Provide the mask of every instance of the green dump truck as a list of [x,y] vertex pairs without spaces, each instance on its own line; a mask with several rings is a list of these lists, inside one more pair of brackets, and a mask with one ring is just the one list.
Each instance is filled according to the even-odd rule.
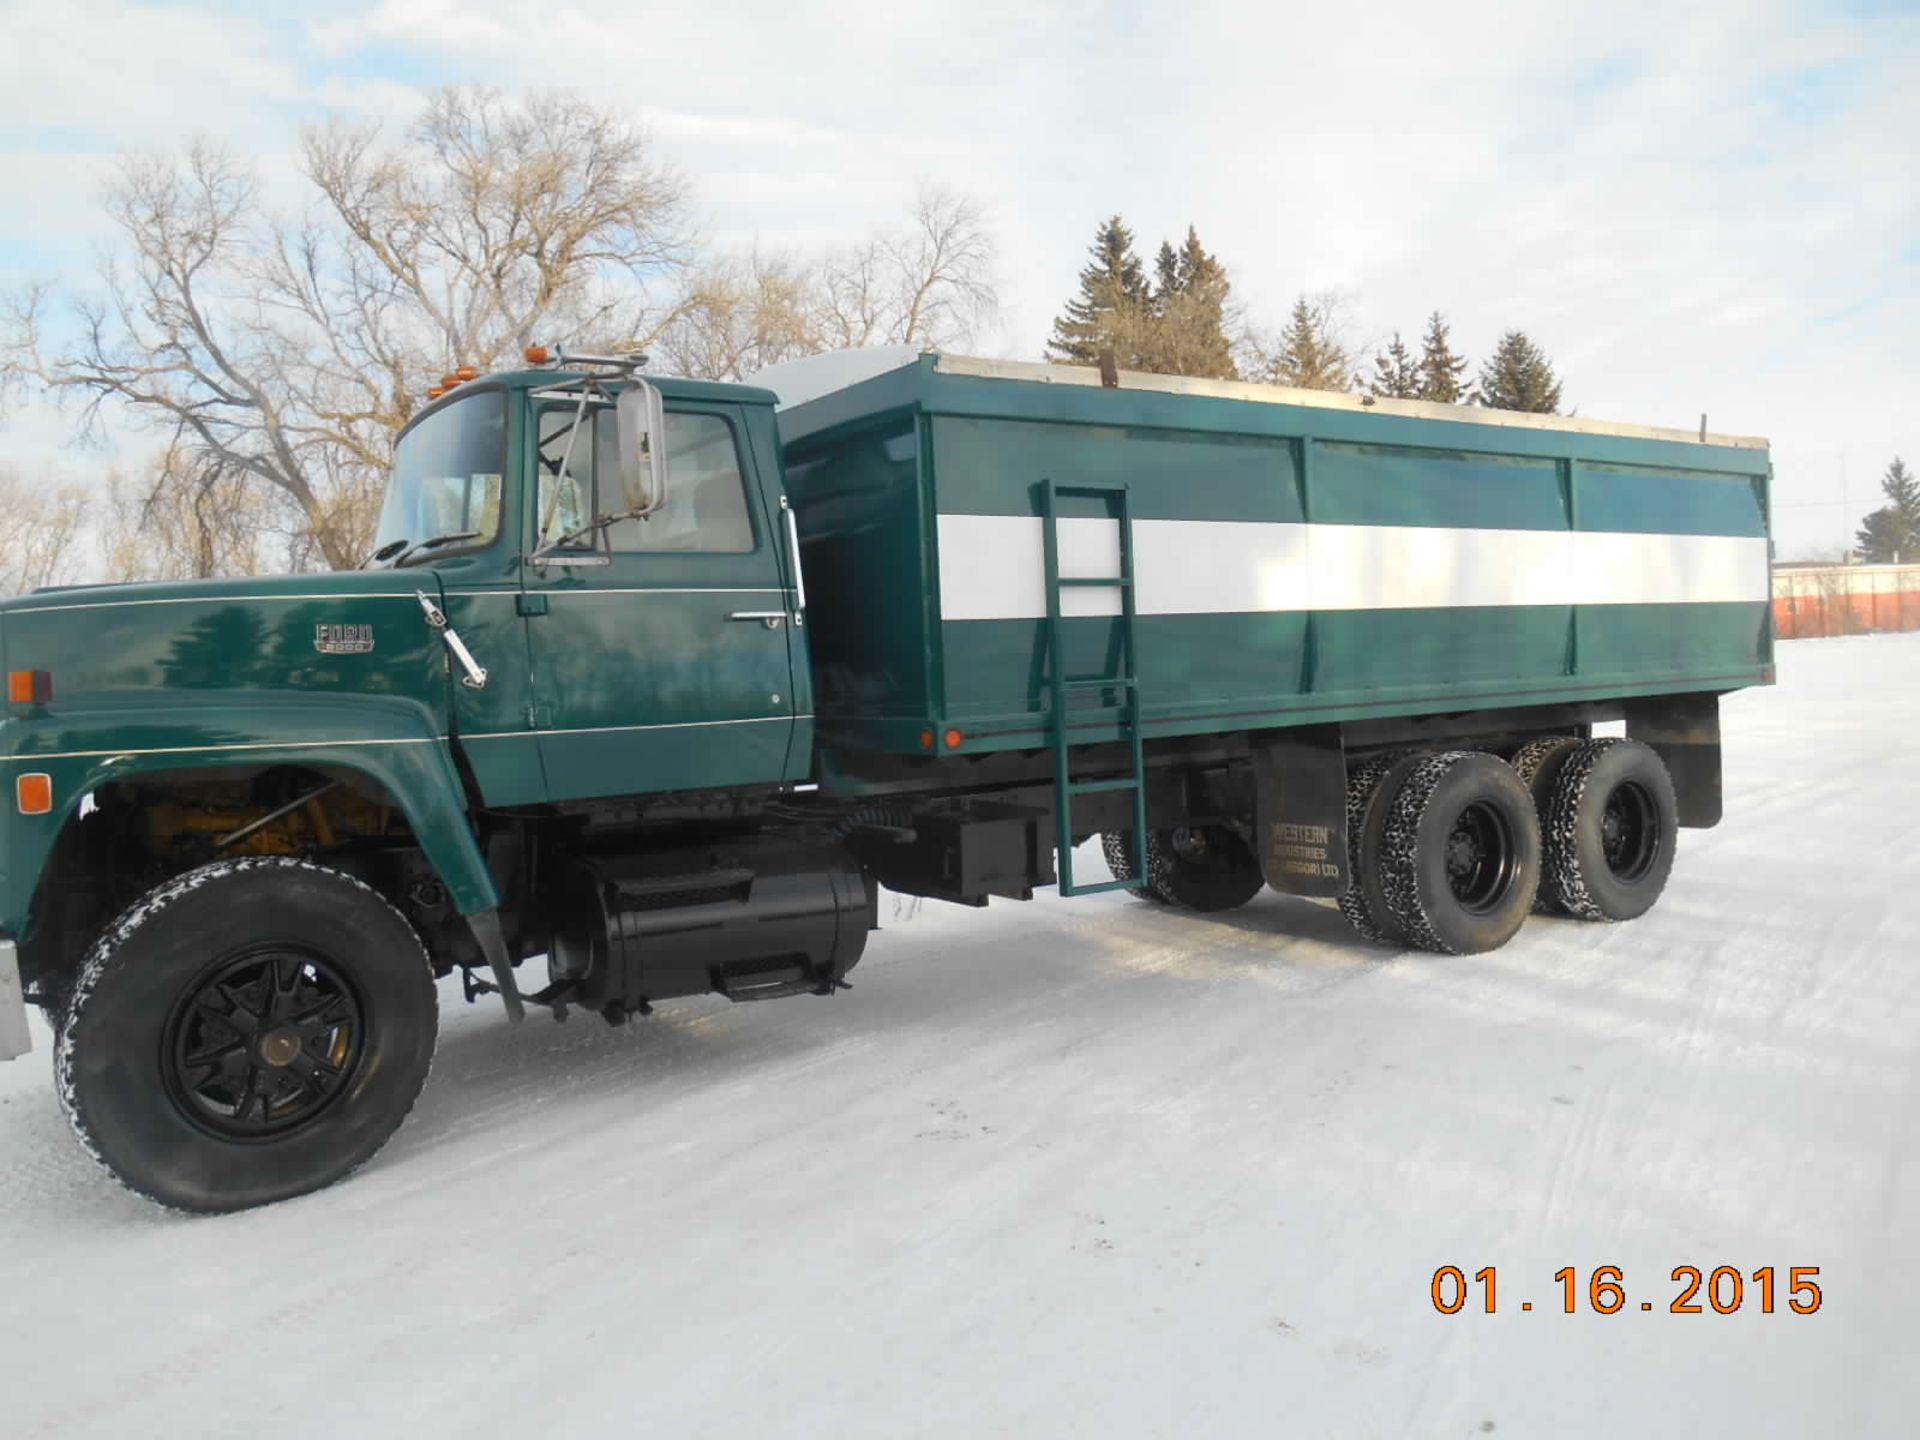
[[[374,562],[356,573],[45,591],[0,604],[6,811],[0,849],[0,1053],[25,1050],[27,1002],[54,1024],[58,1092],[80,1140],[135,1191],[185,1210],[229,1210],[316,1189],[368,1159],[413,1106],[435,1046],[437,977],[461,972],[468,997],[622,1022],[669,998],[713,992],[741,1001],[841,990],[876,924],[877,887],[967,904],[1123,887],[1160,906],[1217,911],[1274,889],[1335,900],[1367,940],[1457,954],[1503,945],[1535,909],[1616,922],[1645,912],[1668,881],[1678,829],[1720,819],[1719,694],[1772,680],[1764,442],[1575,420],[932,355],[885,358],[866,379],[828,385],[801,366],[770,389],[645,377],[631,357],[568,356],[457,385],[425,407],[398,441]],[[1075,873],[1075,847],[1098,835],[1106,871]]]

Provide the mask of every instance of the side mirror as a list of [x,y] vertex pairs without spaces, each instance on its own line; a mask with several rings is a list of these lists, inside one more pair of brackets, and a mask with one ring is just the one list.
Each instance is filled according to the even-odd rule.
[[664,407],[658,390],[644,381],[636,379],[618,396],[616,412],[620,477],[624,510],[631,515],[647,515],[664,503],[667,481],[667,443]]

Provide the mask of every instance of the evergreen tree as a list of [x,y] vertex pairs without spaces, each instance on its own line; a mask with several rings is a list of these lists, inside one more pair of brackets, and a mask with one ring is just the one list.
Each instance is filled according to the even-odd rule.
[[1164,302],[1165,298],[1177,293],[1183,288],[1180,260],[1180,254],[1169,241],[1163,241],[1156,257],[1154,293],[1156,300]]
[[1377,397],[1409,399],[1422,397],[1422,378],[1420,364],[1407,349],[1397,330],[1386,351],[1376,356],[1374,361],[1376,374],[1366,382],[1369,393]]
[[1137,368],[1139,342],[1146,325],[1152,295],[1142,266],[1133,249],[1132,234],[1117,213],[1100,226],[1091,249],[1092,261],[1080,271],[1080,290],[1055,320],[1053,335],[1046,347],[1048,358],[1070,364],[1095,365],[1102,349],[1112,349],[1121,368]]
[[1448,404],[1462,403],[1463,389],[1461,378],[1468,365],[1466,357],[1457,355],[1451,350],[1448,324],[1437,310],[1430,315],[1419,363],[1420,386],[1417,398]]
[[1239,378],[1225,324],[1231,283],[1223,266],[1202,245],[1192,226],[1179,250],[1164,242],[1156,260],[1156,286],[1150,303],[1151,321],[1141,347],[1139,368],[1159,373],[1218,379]]
[[1349,355],[1336,334],[1330,306],[1323,301],[1316,302],[1303,295],[1297,299],[1281,337],[1279,350],[1269,361],[1269,378],[1275,383],[1299,388],[1338,391],[1351,390],[1355,379]]
[[1545,414],[1558,414],[1561,400],[1561,385],[1544,353],[1522,332],[1512,330],[1503,335],[1493,357],[1482,366],[1476,386],[1475,403],[1491,408]]
[[1896,456],[1883,476],[1881,487],[1888,504],[1866,516],[1857,534],[1857,543],[1863,560],[1869,563],[1912,563],[1920,560],[1920,480]]

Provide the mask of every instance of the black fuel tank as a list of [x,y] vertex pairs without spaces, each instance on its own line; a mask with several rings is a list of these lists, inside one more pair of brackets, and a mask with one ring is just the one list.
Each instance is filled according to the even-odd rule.
[[555,980],[573,980],[575,1003],[603,1011],[635,1011],[652,1001],[713,991],[740,1001],[800,993],[829,994],[862,955],[868,931],[877,927],[877,890],[856,859],[839,846],[755,836],[712,846],[641,855],[593,856],[574,860],[568,876],[565,931],[554,944]]

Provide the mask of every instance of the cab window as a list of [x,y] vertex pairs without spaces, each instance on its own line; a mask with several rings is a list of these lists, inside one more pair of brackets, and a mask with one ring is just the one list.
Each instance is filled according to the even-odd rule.
[[[746,554],[755,548],[734,426],[720,415],[671,413],[667,417],[669,480],[664,504],[648,516],[621,520],[605,530],[608,548],[619,553],[693,552]],[[616,420],[611,408],[589,410],[565,459],[566,483],[556,491],[575,414],[573,405],[553,405],[540,410],[538,426],[539,457],[538,524],[541,544],[551,544],[590,521],[596,512],[619,507]],[[595,479],[602,479],[596,502]]]

